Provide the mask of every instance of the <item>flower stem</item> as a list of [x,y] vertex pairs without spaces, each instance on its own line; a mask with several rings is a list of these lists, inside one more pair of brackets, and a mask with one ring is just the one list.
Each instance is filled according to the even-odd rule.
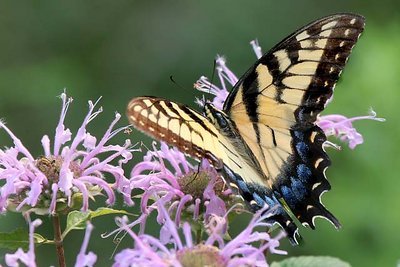
[[52,217],[53,219],[54,237],[54,241],[56,246],[57,254],[59,265],[61,267],[65,267],[66,265],[65,261],[65,257],[63,243],[61,231],[60,220],[58,215],[57,214]]
[[200,244],[201,242],[202,234],[202,230],[200,229],[198,229],[196,235],[196,240],[197,244]]

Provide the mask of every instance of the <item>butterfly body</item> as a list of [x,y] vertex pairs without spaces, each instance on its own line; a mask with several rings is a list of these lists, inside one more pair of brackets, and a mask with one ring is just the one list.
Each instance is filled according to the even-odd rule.
[[266,204],[276,209],[268,220],[271,224],[276,223],[282,226],[292,243],[297,244],[297,227],[290,213],[304,225],[314,228],[314,219],[320,216],[331,222],[336,228],[340,227],[339,221],[321,204],[320,196],[331,188],[325,176],[325,170],[330,165],[330,161],[323,148],[327,137],[315,123],[317,115],[324,109],[333,92],[334,87],[353,47],[364,27],[364,17],[351,14],[336,14],[313,22],[297,31],[285,39],[260,58],[239,80],[228,96],[221,111],[211,104],[205,104],[205,116],[186,106],[155,97],[140,97],[132,99],[128,106],[127,115],[132,125],[153,137],[175,146],[183,152],[198,159],[207,159],[217,168],[221,170],[228,183],[237,189],[253,211],[260,209]]

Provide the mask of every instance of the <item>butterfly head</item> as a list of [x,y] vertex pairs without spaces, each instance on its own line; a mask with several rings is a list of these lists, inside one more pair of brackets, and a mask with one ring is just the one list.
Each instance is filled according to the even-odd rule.
[[207,102],[204,106],[205,112],[205,114],[208,120],[216,126],[216,128],[221,130],[222,131],[226,130],[231,127],[232,122],[231,121],[225,113],[221,110],[217,108],[212,104]]

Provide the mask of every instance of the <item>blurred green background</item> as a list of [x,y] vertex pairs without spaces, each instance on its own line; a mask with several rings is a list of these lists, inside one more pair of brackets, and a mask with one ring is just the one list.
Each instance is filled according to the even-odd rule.
[[[354,12],[364,15],[367,20],[366,30],[358,43],[335,91],[335,101],[330,104],[324,114],[339,113],[349,116],[364,115],[370,106],[388,121],[384,123],[369,121],[356,122],[356,127],[364,135],[365,143],[352,151],[344,146],[342,151],[329,151],[333,164],[327,173],[333,189],[323,197],[324,203],[342,223],[343,228],[338,232],[326,221],[318,219],[316,231],[301,228],[305,243],[299,247],[291,247],[285,239],[282,246],[291,255],[329,255],[338,257],[356,266],[395,266],[400,258],[400,235],[397,228],[400,224],[400,178],[395,169],[400,166],[399,156],[400,44],[400,1],[271,1],[209,1],[201,1],[21,1],[0,1],[0,116],[36,157],[42,154],[40,140],[43,134],[53,135],[60,111],[60,100],[56,97],[67,87],[67,94],[75,98],[65,122],[73,131],[77,129],[87,111],[87,100],[103,96],[101,103],[105,111],[89,128],[92,134],[100,136],[113,118],[115,110],[124,114],[126,103],[135,95],[157,95],[192,105],[196,93],[192,85],[200,75],[211,76],[214,58],[217,53],[227,56],[229,66],[239,76],[256,60],[248,42],[256,37],[265,51],[294,30],[319,17],[338,12]],[[97,266],[109,266],[114,246],[112,240],[98,238],[101,233],[114,229],[113,218],[94,221],[95,227],[89,248],[99,255]],[[68,264],[73,265],[83,237],[83,232],[76,232],[66,238]],[[7,214],[0,217],[0,231],[8,231],[25,224],[18,214]],[[42,246],[37,249],[39,266],[56,265],[53,246]],[[37,230],[49,238],[53,235],[49,222]],[[0,130],[0,146],[11,145],[10,139]],[[130,136],[135,142],[145,138],[135,132]],[[114,141],[122,143],[126,136],[120,135]],[[168,80],[172,74],[180,87]],[[0,263],[4,263],[3,255],[6,251],[0,251]],[[271,256],[270,260],[279,260],[285,257]],[[121,125],[128,123],[124,117]]]

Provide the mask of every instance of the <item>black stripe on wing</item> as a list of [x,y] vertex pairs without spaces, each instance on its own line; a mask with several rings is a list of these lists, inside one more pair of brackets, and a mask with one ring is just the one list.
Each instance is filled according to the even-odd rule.
[[137,97],[130,101],[127,108],[127,116],[131,124],[137,129],[154,138],[165,142],[170,145],[175,146],[184,153],[199,159],[207,158],[213,164],[219,164],[219,159],[215,157],[218,155],[218,150],[214,145],[218,140],[215,127],[207,121],[207,119],[184,105],[178,104],[164,99],[153,97]]
[[[314,221],[316,217],[322,217],[327,219],[338,228],[340,225],[336,218],[324,207],[320,200],[322,193],[330,189],[330,185],[325,176],[325,170],[330,165],[330,161],[323,148],[326,137],[322,130],[314,124],[316,117],[325,107],[327,102],[331,97],[337,81],[345,65],[353,47],[364,28],[364,18],[358,15],[348,14],[339,14],[326,17],[311,23],[286,38],[258,60],[235,85],[225,103],[224,110],[234,121],[243,117],[244,109],[258,136],[260,135],[260,122],[267,125],[271,122],[269,116],[277,115],[283,117],[281,122],[268,125],[276,128],[287,125],[291,135],[291,154],[285,163],[280,168],[280,173],[274,183],[271,192],[260,185],[244,184],[243,188],[252,188],[266,203],[273,198],[280,201],[279,209],[287,205],[297,219],[303,224],[315,228]],[[296,229],[292,220],[285,215],[279,214],[275,218],[288,234],[290,239],[294,242]],[[238,127],[242,135],[247,130]],[[248,195],[249,200],[254,199],[255,195]],[[259,209],[263,206],[260,202]]]
[[[360,16],[344,14],[330,17],[316,22],[302,29],[276,46],[265,56],[261,58],[260,63],[267,65],[274,79],[273,84],[279,89],[275,99],[281,103],[286,103],[281,97],[284,90],[299,89],[295,87],[291,88],[284,82],[284,78],[296,74],[290,73],[290,69],[293,65],[305,62],[319,62],[315,72],[312,76],[311,82],[305,91],[302,101],[298,109],[295,111],[296,119],[301,122],[314,122],[317,116],[325,107],[327,100],[331,98],[335,86],[353,48],[364,28],[364,18]],[[284,71],[280,71],[277,57],[273,54],[281,49],[286,52],[291,63]],[[310,36],[299,40],[295,39],[304,33]],[[318,50],[322,52],[321,57],[317,58]],[[323,29],[324,25],[332,24],[332,26]],[[323,44],[325,40],[327,42],[322,46],[317,43]],[[329,33],[326,37],[320,36]],[[309,44],[308,48],[305,44]],[[316,56],[312,55],[314,52]]]
[[[324,108],[327,101],[332,95],[334,87],[345,65],[353,47],[364,28],[364,18],[358,15],[348,14],[337,14],[316,21],[300,29],[275,46],[257,61],[238,82],[232,90],[225,103],[224,108],[228,113],[240,89],[242,89],[242,100],[245,104],[249,116],[256,121],[257,105],[255,105],[258,96],[264,88],[260,87],[258,75],[256,69],[260,64],[266,66],[272,78],[272,84],[276,89],[275,100],[279,103],[286,103],[282,96],[285,90],[304,90],[304,95],[295,112],[296,120],[302,122],[314,122],[316,117]],[[310,67],[313,63],[317,63],[315,70],[301,75],[290,72],[297,67],[308,63]],[[301,85],[297,83],[301,80]],[[299,80],[295,80],[297,76]]]

